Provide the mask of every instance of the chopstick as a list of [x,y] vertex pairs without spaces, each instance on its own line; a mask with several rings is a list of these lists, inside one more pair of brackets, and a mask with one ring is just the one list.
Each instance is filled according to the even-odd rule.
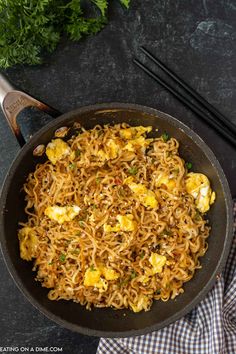
[[198,93],[191,88],[188,84],[169,68],[159,59],[155,57],[145,47],[141,46],[140,50],[156,64],[170,77],[181,87],[200,103],[203,107],[216,117],[235,134],[236,134],[236,125],[234,124],[230,121],[221,113],[213,106],[208,102]]
[[[180,101],[192,110],[196,114],[204,120],[223,136],[236,147],[236,138],[234,134],[233,134],[236,128],[233,124],[233,130],[232,127],[232,123],[228,121],[226,117],[225,117],[206,101],[185,83],[183,84],[182,80],[178,76],[176,81],[176,75],[172,72],[165,66],[166,71],[172,78],[177,83],[181,82],[180,86],[188,93],[197,100],[200,104],[196,104],[191,101],[186,95],[179,92],[172,86],[146,66],[142,62],[135,58],[133,61],[138,66],[151,77],[157,82],[174,95]],[[230,125],[231,132],[228,127],[218,115],[215,115],[215,112],[224,117]],[[159,61],[154,57],[148,51],[148,58],[154,58],[153,62]],[[143,52],[146,54],[147,50],[144,48]],[[201,102],[205,101],[208,105]]]

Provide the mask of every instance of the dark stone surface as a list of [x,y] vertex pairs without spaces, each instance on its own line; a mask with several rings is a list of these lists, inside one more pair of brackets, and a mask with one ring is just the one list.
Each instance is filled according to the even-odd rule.
[[[232,121],[236,123],[236,7],[235,0],[167,0],[163,1],[149,0],[133,0],[131,9],[127,12],[114,2],[110,11],[110,24],[96,36],[88,38],[78,43],[72,43],[64,39],[54,54],[46,57],[45,65],[33,67],[17,67],[7,70],[6,75],[15,85],[64,112],[92,103],[117,101],[124,102],[133,102],[157,108],[175,116],[196,131],[210,146],[219,160],[228,178],[233,195],[236,196],[235,174],[236,170],[236,151],[219,135],[136,67],[132,62],[133,55],[137,55],[143,59],[138,50],[139,45],[145,45]],[[0,323],[0,346],[54,346],[63,347],[66,354],[83,353],[96,353],[97,339],[83,336],[64,329],[48,320],[31,306],[16,288],[1,258],[0,271],[1,280],[0,303],[1,318]],[[4,176],[19,148],[1,113],[0,115],[0,182],[3,183]],[[24,132],[29,136],[30,123],[24,125]],[[36,122],[32,128],[38,127]]]

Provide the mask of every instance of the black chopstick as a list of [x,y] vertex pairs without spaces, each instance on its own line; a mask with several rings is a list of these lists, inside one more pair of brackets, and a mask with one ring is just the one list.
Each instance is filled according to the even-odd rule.
[[235,134],[236,134],[236,125],[231,122],[221,113],[213,106],[208,102],[199,94],[191,88],[188,84],[169,68],[159,59],[155,57],[152,53],[145,48],[146,47],[141,46],[140,49],[144,54],[148,57],[157,65],[170,77],[176,82],[187,92],[197,101],[211,114],[214,116],[226,126]]
[[134,63],[138,66],[157,82],[160,84],[170,92],[183,103],[190,108],[190,109],[204,120],[206,121],[212,126],[223,136],[230,142],[235,146],[236,146],[236,139],[227,128],[221,125],[218,121],[213,119],[200,108],[199,107],[199,106],[192,102],[185,96],[177,91],[176,90],[173,86],[166,82],[150,69],[143,64],[143,63],[136,59],[133,59]]

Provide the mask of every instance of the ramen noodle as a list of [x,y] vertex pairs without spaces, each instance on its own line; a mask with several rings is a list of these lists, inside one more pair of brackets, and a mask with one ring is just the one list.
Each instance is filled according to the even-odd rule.
[[207,239],[210,229],[204,215],[209,209],[215,198],[207,176],[201,173],[189,172],[191,162],[186,163],[179,155],[179,142],[166,133],[156,138],[147,137],[153,127],[136,126],[132,127],[124,124],[97,126],[90,130],[80,127],[75,134],[66,138],[56,137],[46,146],[46,161],[36,166],[34,172],[30,173],[24,186],[27,221],[21,222],[18,233],[21,258],[27,261],[34,260],[33,270],[37,272],[36,280],[41,282],[42,286],[50,289],[48,295],[49,300],[74,300],[89,309],[93,306],[97,307],[128,308],[135,312],[149,310],[154,300],[168,301],[183,293],[183,284],[192,278],[196,269],[201,268],[200,259],[207,250]]

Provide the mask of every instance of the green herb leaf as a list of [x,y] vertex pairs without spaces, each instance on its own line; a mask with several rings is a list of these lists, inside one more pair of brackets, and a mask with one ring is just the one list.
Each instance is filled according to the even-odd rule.
[[130,4],[130,0],[120,0],[120,3],[126,7],[128,9]]
[[128,171],[128,173],[132,175],[136,175],[138,171],[137,167],[133,166],[135,167],[131,167]]
[[134,279],[137,275],[135,271],[132,271],[132,272],[130,276],[131,279]]
[[140,255],[140,258],[143,259],[145,255],[145,252],[143,250]]
[[164,229],[162,233],[161,232],[161,236],[167,235],[168,236],[172,236],[173,234],[173,232],[172,231],[168,229]]
[[52,261],[47,263],[49,264],[47,265],[51,265],[55,262]]
[[161,293],[161,290],[159,289],[155,291],[155,294],[158,295]]
[[163,141],[166,142],[169,140],[169,135],[165,132],[164,132],[161,137],[162,137]]
[[73,169],[77,166],[76,165],[75,163],[71,163],[70,165],[69,163],[69,168],[72,169]]
[[90,267],[90,271],[96,271],[95,267],[93,266],[95,265],[91,265]]
[[[91,13],[85,12],[82,0],[0,0],[0,67],[5,68],[18,64],[27,64],[34,65],[42,63],[42,54],[46,52],[51,52],[55,50],[61,38],[66,35],[73,40],[79,40],[84,36],[98,33],[104,27],[108,21],[107,12],[109,0],[92,0],[94,5],[99,11],[97,16],[91,17]],[[119,0],[127,9],[129,5],[129,0]]]
[[200,221],[202,219],[200,213],[199,212],[195,212],[197,213],[195,214],[193,219],[195,220],[193,221]]
[[186,169],[189,170],[191,169],[193,165],[192,164],[191,162],[186,162],[185,165]]
[[64,263],[66,259],[66,255],[65,254],[61,254],[59,257],[60,262]]
[[78,148],[75,152],[75,156],[78,157],[81,155],[81,150],[79,149]]
[[80,249],[76,249],[71,252],[73,255],[79,255],[80,253]]
[[128,284],[130,280],[131,279],[128,278],[121,280],[119,285],[120,287],[124,286]]
[[83,220],[79,220],[79,225],[82,227],[84,227],[84,221]]
[[99,184],[101,182],[101,178],[99,177],[97,177],[96,180],[96,184]]
[[100,10],[103,17],[105,17],[108,5],[108,1],[106,0],[92,0],[92,1]]

